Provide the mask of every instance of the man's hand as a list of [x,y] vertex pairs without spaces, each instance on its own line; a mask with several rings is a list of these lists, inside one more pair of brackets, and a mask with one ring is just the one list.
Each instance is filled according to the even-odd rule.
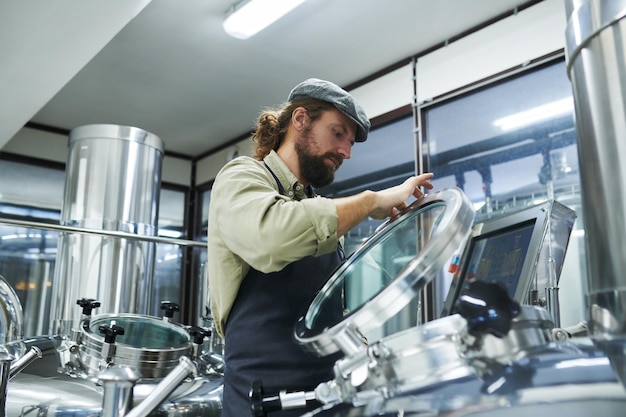
[[381,220],[394,215],[407,207],[406,200],[412,196],[416,198],[423,196],[420,187],[432,189],[434,185],[429,181],[433,176],[432,172],[419,175],[409,178],[401,184],[393,187],[376,192],[370,191],[365,191],[353,196],[335,199],[334,200],[337,209],[338,219],[337,230],[338,236],[342,236],[349,230],[357,225],[368,217]]
[[407,207],[406,200],[413,195],[417,199],[425,194],[419,188],[424,187],[430,189],[434,187],[430,180],[434,175],[431,173],[426,173],[421,175],[408,178],[405,182],[397,186],[382,190],[375,193],[376,197],[374,205],[369,214],[370,217],[380,220],[395,215],[400,211]]

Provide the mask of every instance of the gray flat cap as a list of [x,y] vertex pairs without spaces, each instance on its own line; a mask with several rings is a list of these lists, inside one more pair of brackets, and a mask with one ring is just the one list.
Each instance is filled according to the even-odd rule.
[[367,138],[371,124],[365,112],[358,102],[348,92],[331,82],[315,78],[311,78],[304,81],[293,88],[288,97],[289,102],[305,98],[312,98],[326,101],[332,104],[345,115],[355,122],[357,126],[355,141],[360,142],[364,142]]

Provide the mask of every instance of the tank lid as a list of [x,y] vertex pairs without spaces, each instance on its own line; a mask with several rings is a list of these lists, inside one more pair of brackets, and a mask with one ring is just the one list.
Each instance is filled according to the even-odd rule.
[[154,148],[161,152],[164,150],[164,145],[162,140],[156,135],[145,130],[136,127],[110,124],[94,124],[76,127],[70,131],[69,139],[70,143],[77,140],[88,139],[114,139],[130,141],[146,145]]
[[475,213],[467,196],[459,188],[449,188],[428,195],[417,200],[399,215],[384,224],[336,270],[313,300],[305,314],[298,319],[295,328],[295,339],[307,350],[321,357],[341,350],[348,357],[364,347],[363,338],[370,331],[378,328],[421,294],[421,290],[438,274],[460,245],[465,244],[471,230]]

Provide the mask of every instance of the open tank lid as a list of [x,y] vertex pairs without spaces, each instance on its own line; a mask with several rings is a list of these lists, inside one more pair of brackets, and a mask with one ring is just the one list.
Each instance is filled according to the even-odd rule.
[[471,202],[459,188],[448,188],[425,196],[415,201],[405,210],[385,223],[337,269],[316,296],[304,314],[297,321],[295,327],[295,339],[306,349],[319,356],[324,356],[340,351],[349,356],[364,348],[364,334],[379,327],[409,304],[439,272],[461,245],[466,244],[475,215]]

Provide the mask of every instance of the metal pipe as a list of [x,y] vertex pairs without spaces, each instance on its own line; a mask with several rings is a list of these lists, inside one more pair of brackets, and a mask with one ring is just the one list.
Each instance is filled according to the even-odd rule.
[[99,374],[98,378],[103,387],[103,400],[101,417],[123,417],[132,406],[133,396],[133,389],[140,376],[132,367],[119,365],[108,368]]
[[9,372],[11,361],[13,360],[13,356],[11,355],[2,348],[0,351],[0,417],[6,416],[6,407],[7,389],[9,377]]
[[561,327],[560,311],[559,288],[557,287],[551,287],[553,286],[545,288],[546,294],[546,304],[547,310],[551,313],[552,319],[553,317],[555,327]]
[[155,388],[143,401],[129,412],[125,417],[146,417],[168,397],[188,376],[197,374],[197,369],[195,364],[188,358],[184,356],[179,359],[179,363]]
[[13,363],[10,367],[9,381],[11,379],[36,359],[42,359],[42,352],[37,346],[33,346],[29,351],[20,358],[13,362]]

